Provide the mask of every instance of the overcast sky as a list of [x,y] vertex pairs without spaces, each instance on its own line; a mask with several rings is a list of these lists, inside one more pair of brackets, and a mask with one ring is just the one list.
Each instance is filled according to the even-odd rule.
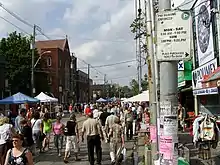
[[[44,32],[48,36],[53,39],[65,38],[65,35],[68,35],[71,52],[74,52],[80,59],[85,61],[93,66],[115,63],[135,59],[135,47],[134,36],[130,31],[129,27],[134,18],[134,0],[9,0],[1,0],[0,2],[8,9],[16,13],[30,23],[39,25]],[[132,78],[136,78],[136,63],[134,62],[109,67],[97,68],[98,71],[91,69],[91,77],[99,83],[103,82],[104,74],[107,74],[107,79],[114,83],[129,84],[129,82]],[[6,19],[29,33],[32,33],[32,29],[18,21],[0,7],[0,15]],[[8,23],[2,19],[0,19],[1,26],[0,27],[0,32],[1,36],[7,36],[7,34],[15,30],[20,31],[20,30]],[[87,66],[79,60],[78,68],[83,68]],[[37,35],[37,40],[46,39],[44,36]],[[143,69],[143,73],[147,72],[146,66]],[[178,4],[183,0],[175,0]]]

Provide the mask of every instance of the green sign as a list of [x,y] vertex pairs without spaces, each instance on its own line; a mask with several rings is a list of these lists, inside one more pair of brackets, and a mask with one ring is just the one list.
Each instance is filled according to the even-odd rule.
[[184,71],[178,71],[178,87],[186,86],[185,85],[185,80]]
[[191,81],[192,79],[192,63],[191,61],[188,61],[184,62],[184,71],[178,71],[178,87],[182,87],[186,85],[186,81]]

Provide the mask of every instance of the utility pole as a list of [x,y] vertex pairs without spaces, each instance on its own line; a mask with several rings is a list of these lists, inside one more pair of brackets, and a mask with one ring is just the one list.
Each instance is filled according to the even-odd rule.
[[[156,93],[157,93],[156,85],[156,81],[155,74],[156,74],[155,69],[155,59],[154,38],[153,30],[154,18],[154,11],[153,0],[145,0],[145,8],[146,22],[145,20],[146,25],[146,29],[147,35],[146,34],[147,40],[147,55],[148,71],[148,75],[149,93],[149,97],[150,117],[151,120],[150,123],[151,128],[155,128],[151,130],[156,130],[157,126],[157,97]],[[147,162],[154,162],[154,160],[157,160],[157,156],[156,158],[158,151],[158,139],[156,138],[157,139],[152,139],[151,146],[151,158],[146,156],[149,156],[149,154],[145,155],[146,161],[145,163],[150,164]],[[150,132],[153,134],[155,134],[155,132]]]
[[36,29],[36,25],[34,25],[33,29],[32,44],[32,60],[31,75],[31,93],[32,97],[34,97],[35,91],[35,85],[34,80],[35,82],[34,77],[34,61],[35,57],[34,59],[35,55],[35,43]]
[[[171,153],[173,155],[172,160],[172,165],[177,165],[177,161],[178,155],[176,146],[178,145],[178,131],[177,127],[178,123],[177,116],[178,98],[177,93],[177,80],[178,76],[177,75],[178,71],[177,67],[178,61],[161,61],[160,63],[159,61],[160,67],[160,123],[162,131],[160,131],[160,143],[164,142],[163,143],[168,141],[169,137],[173,137],[172,138],[173,147]],[[171,9],[171,0],[159,0],[159,13]],[[167,160],[164,158],[161,159],[161,164],[169,164],[170,160]],[[168,123],[170,120],[172,124],[168,124],[167,123],[165,127],[165,122]],[[171,125],[176,122],[176,125]]]
[[141,32],[141,16],[142,12],[141,5],[141,0],[139,0],[138,16],[139,20],[139,26],[138,31],[139,29],[138,36],[138,40],[139,50],[138,55],[139,53],[138,60],[138,69],[139,73],[138,71],[139,76],[138,77],[139,93],[141,93],[142,89],[141,85],[142,79],[142,54],[141,41],[141,37],[140,39],[141,35],[140,36]]
[[90,101],[90,64],[88,64],[88,104]]
[[107,98],[107,96],[106,83],[106,79],[107,75],[105,73],[104,75],[104,94]]

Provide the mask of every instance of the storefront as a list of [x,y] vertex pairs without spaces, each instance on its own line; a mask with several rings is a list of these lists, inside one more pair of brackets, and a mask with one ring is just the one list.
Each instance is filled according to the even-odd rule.
[[199,112],[206,113],[214,115],[220,114],[219,107],[220,109],[220,104],[219,91],[218,86],[214,85],[216,78],[214,77],[218,76],[219,72],[219,69],[217,69],[217,59],[215,58],[207,63],[194,70],[193,70],[192,74],[193,76],[192,81],[193,91],[193,95],[197,95],[198,103],[198,108]]
[[192,89],[192,63],[191,61],[187,61],[183,62],[181,60],[178,65],[178,82],[179,98],[179,102],[185,107],[188,112],[191,112],[195,110],[193,110],[194,104]]

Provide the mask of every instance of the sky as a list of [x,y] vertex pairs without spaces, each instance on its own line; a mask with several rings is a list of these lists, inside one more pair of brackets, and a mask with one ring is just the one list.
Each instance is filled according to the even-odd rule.
[[[9,0],[0,0],[4,7],[15,13],[31,24],[35,24],[39,26],[46,35],[51,39],[59,39],[64,38],[67,34],[71,52],[75,54],[78,59],[78,68],[86,72],[87,70],[85,62],[91,64],[91,78],[97,83],[103,83],[105,73],[109,82],[118,83],[122,85],[128,85],[132,78],[137,78],[137,67],[135,61],[128,63],[107,67],[95,68],[95,66],[117,63],[122,61],[135,60],[135,47],[134,34],[132,34],[129,27],[135,17],[134,6],[134,0]],[[32,29],[16,19],[0,7],[0,35],[3,37],[7,36],[10,32],[16,31],[21,32],[17,27],[30,34],[32,33]],[[37,33],[36,40],[45,40],[47,38]],[[147,72],[146,64],[143,68],[143,74]],[[5,21],[3,18],[17,26],[16,27]],[[183,0],[174,0],[178,3]]]

